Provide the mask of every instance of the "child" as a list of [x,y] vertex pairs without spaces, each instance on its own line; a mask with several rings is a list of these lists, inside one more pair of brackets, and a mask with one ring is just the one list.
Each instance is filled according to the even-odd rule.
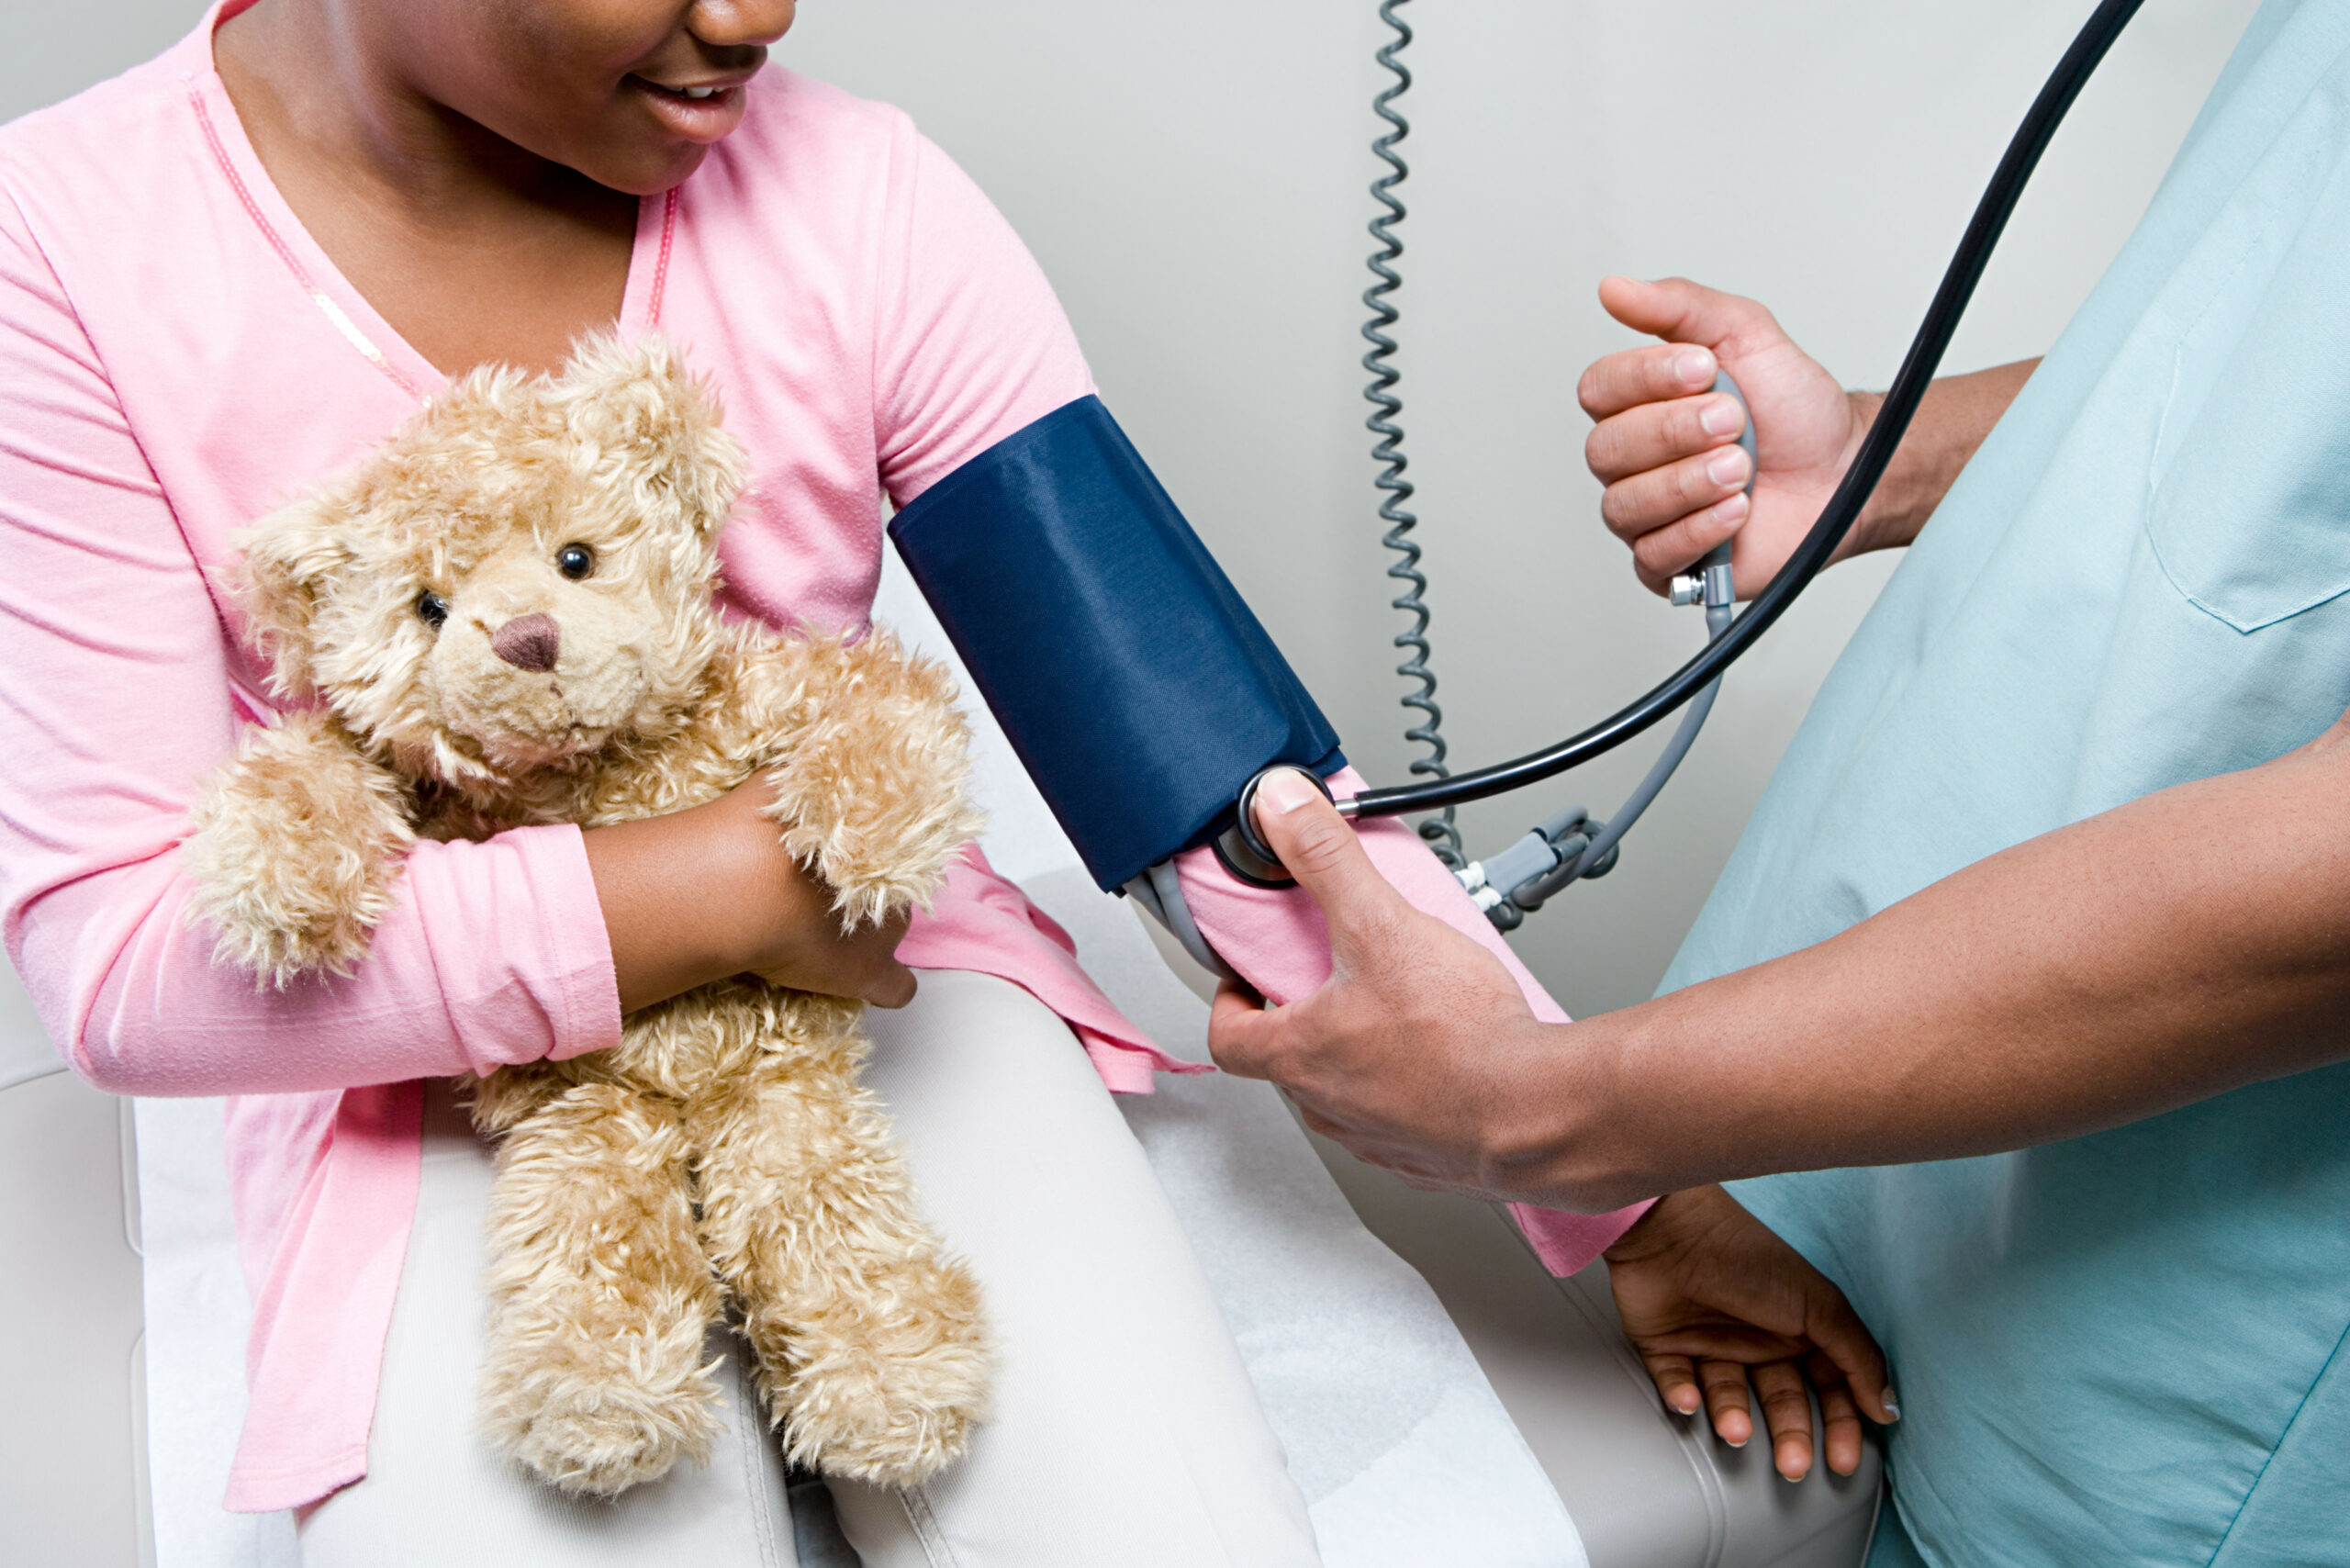
[[417,849],[369,958],[349,980],[260,993],[182,921],[189,886],[175,859],[194,786],[272,706],[251,641],[222,605],[231,532],[379,440],[450,376],[491,359],[551,368],[583,330],[663,328],[718,387],[754,469],[724,541],[731,610],[784,625],[862,626],[878,571],[879,512],[1092,386],[1044,277],[976,188],[899,114],[760,64],[791,18],[789,0],[554,0],[489,8],[453,0],[263,0],[220,6],[166,56],[0,135],[2,442],[0,866],[12,951],[50,1027],[86,1077],[120,1092],[230,1094],[231,1171],[255,1313],[250,1407],[229,1506],[301,1509],[305,1555],[316,1565],[429,1561],[771,1560],[781,1502],[773,1441],[734,1405],[741,1450],[607,1506],[577,1506],[487,1463],[471,1429],[484,1149],[427,1081],[612,1045],[622,1011],[741,970],[878,1002],[875,1070],[936,1223],[981,1275],[1001,1348],[994,1410],[966,1461],[917,1497],[837,1488],[842,1523],[868,1563],[1314,1563],[1311,1529],[1220,1316],[1138,1149],[1099,1085],[1144,1090],[1160,1059],[978,862],[960,868],[926,921],[845,943],[744,790],[711,806],[611,831],[548,827]]

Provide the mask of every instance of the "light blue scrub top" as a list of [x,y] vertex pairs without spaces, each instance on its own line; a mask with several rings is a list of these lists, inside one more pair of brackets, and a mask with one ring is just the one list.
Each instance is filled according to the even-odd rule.
[[[1824,686],[1663,987],[1667,991],[1814,944],[1998,849],[2178,782],[2261,764],[2318,735],[2350,705],[2350,0],[2271,0],[2255,19],[2137,233],[1934,516]],[[1886,1530],[1875,1561],[1959,1565],[2350,1563],[2350,1065],[2250,1088],[2114,1132],[1989,1159],[1775,1177],[1740,1184],[1738,1194],[1841,1284],[1886,1346],[1905,1412],[1889,1449],[1899,1528]]]

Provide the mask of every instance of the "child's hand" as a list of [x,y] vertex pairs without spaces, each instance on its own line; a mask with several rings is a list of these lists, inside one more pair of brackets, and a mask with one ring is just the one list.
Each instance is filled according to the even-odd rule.
[[587,832],[586,847],[610,942],[621,1012],[632,1012],[715,980],[747,972],[791,989],[858,999],[884,1007],[903,1007],[916,992],[915,977],[894,955],[909,922],[905,912],[844,935],[831,888],[796,864],[767,812],[775,798],[771,784],[762,776],[704,805]]
[[1830,1469],[1849,1476],[1861,1459],[1863,1412],[1886,1424],[1898,1418],[1882,1351],[1838,1287],[1717,1184],[1676,1193],[1662,1198],[1605,1254],[1625,1333],[1641,1356],[1669,1408],[1689,1416],[1706,1407],[1721,1439],[1742,1448],[1754,1432],[1748,1382],[1761,1399],[1777,1470],[1791,1481],[1808,1473],[1815,1453],[1806,1383],[1818,1393]]

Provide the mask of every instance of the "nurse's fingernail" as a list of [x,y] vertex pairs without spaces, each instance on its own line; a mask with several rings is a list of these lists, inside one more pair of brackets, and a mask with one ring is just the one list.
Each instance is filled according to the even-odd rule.
[[1727,436],[1740,431],[1744,422],[1742,411],[1734,400],[1727,397],[1709,398],[1699,416],[1699,423],[1706,433],[1714,436]]
[[1744,521],[1751,509],[1750,498],[1741,491],[1716,504],[1713,510],[1715,520],[1727,526],[1737,526]]
[[1672,366],[1673,375],[1680,384],[1693,386],[1709,384],[1714,375],[1714,361],[1711,353],[1704,350],[1692,348],[1674,355]]
[[1303,773],[1293,768],[1281,768],[1267,774],[1258,790],[1257,798],[1261,806],[1270,807],[1275,814],[1284,814],[1320,798],[1320,793]]
[[1742,448],[1729,447],[1716,455],[1707,463],[1707,473],[1715,482],[1721,485],[1742,485],[1748,476],[1749,461]]
[[1888,1386],[1882,1392],[1881,1402],[1891,1420],[1897,1421],[1901,1418],[1901,1410],[1892,1387]]

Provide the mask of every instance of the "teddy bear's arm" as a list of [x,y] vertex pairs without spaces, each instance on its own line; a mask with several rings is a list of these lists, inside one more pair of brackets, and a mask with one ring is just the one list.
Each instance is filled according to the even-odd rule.
[[234,758],[207,779],[183,853],[196,889],[190,913],[217,933],[216,958],[251,970],[262,983],[281,989],[304,971],[346,974],[366,951],[374,929],[392,905],[394,882],[415,836],[409,793],[398,777],[364,756],[346,733],[319,712],[298,711],[274,727],[249,729]]
[[836,891],[835,911],[852,932],[929,899],[955,853],[977,835],[983,820],[968,801],[968,733],[955,704],[955,685],[944,664],[910,656],[889,633],[878,629],[854,647],[820,638],[775,649],[770,672],[790,665],[790,721],[777,729],[778,760],[769,768],[778,796],[769,814],[784,830],[784,843],[800,864],[821,875]]

